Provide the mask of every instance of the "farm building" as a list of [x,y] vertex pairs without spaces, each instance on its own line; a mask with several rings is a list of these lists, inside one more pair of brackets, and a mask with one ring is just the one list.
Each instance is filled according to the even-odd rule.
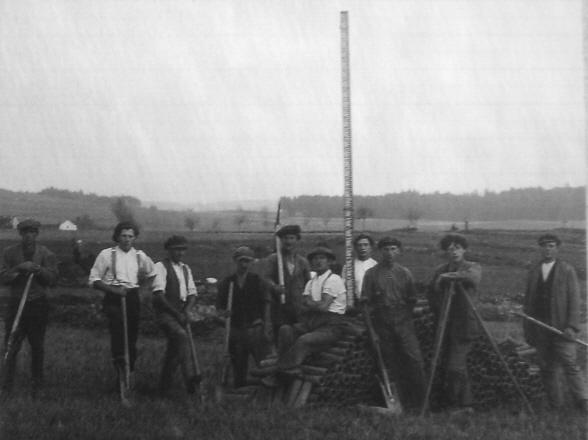
[[58,230],[69,231],[77,231],[77,225],[76,225],[72,222],[70,220],[66,220],[60,224],[58,228],[60,229]]

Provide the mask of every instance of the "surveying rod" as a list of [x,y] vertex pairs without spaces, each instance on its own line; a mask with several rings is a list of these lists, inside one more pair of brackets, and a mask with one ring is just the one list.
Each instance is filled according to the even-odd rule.
[[356,298],[354,274],[352,246],[353,236],[353,191],[352,168],[352,147],[351,124],[351,104],[350,81],[349,52],[349,36],[348,11],[341,11],[340,16],[341,43],[342,95],[343,143],[344,187],[344,194],[343,221],[345,244],[345,284],[347,292],[351,293],[348,297]]

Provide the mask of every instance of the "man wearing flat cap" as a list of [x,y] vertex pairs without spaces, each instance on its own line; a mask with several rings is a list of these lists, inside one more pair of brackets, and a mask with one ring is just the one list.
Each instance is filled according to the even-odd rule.
[[[330,268],[335,259],[334,253],[328,247],[320,246],[313,249],[308,255],[312,268],[317,275],[307,282],[302,294],[303,298],[299,322],[293,325],[283,325],[279,332],[279,356],[277,364],[279,374],[292,375],[296,376],[301,373],[300,366],[308,355],[325,350],[342,337],[345,330],[346,291],[344,282],[339,275],[333,273]],[[269,386],[276,385],[275,377],[264,378],[264,384]]]
[[153,306],[156,312],[156,319],[167,338],[167,347],[163,363],[159,388],[161,396],[168,396],[173,382],[173,376],[179,365],[183,377],[187,392],[193,394],[201,378],[197,375],[191,357],[189,336],[186,327],[189,323],[187,312],[194,303],[197,295],[197,291],[190,267],[183,262],[188,246],[188,240],[182,236],[174,235],[165,240],[164,247],[168,254],[165,259],[155,264],[155,275],[152,286],[153,296]]
[[37,244],[36,240],[40,229],[40,222],[30,219],[18,223],[18,230],[21,237],[21,243],[5,249],[0,270],[0,283],[11,286],[9,301],[5,317],[5,346],[8,340],[29,275],[33,275],[26,302],[16,332],[12,349],[7,361],[2,390],[2,394],[7,395],[11,392],[13,386],[16,364],[16,357],[26,336],[31,347],[31,364],[32,392],[35,397],[43,382],[44,339],[48,318],[48,305],[47,294],[48,288],[56,284],[58,273],[56,256],[44,246]]
[[135,223],[124,221],[117,224],[113,233],[112,238],[116,245],[110,248],[103,249],[97,256],[89,276],[89,286],[104,292],[103,309],[109,321],[109,327],[112,359],[117,375],[123,378],[125,367],[125,354],[124,325],[121,298],[126,298],[126,314],[128,329],[129,366],[131,374],[131,386],[134,381],[134,367],[137,353],[136,346],[138,336],[140,315],[140,305],[139,286],[155,276],[154,265],[150,257],[140,250],[135,249],[134,245],[139,233],[139,228]]
[[[297,245],[301,237],[301,230],[299,225],[285,225],[276,232],[281,244],[281,249],[283,261],[283,267],[284,287],[279,284],[278,254],[274,253],[266,258],[264,277],[269,284],[272,302],[272,317],[274,338],[277,338],[280,326],[286,324],[292,325],[297,322],[298,316],[302,310],[302,293],[310,277],[310,268],[307,259],[297,253]],[[283,305],[280,298],[283,294],[285,302]]]
[[412,311],[416,301],[416,292],[412,275],[410,271],[396,262],[401,253],[402,245],[397,238],[385,237],[379,240],[377,247],[381,255],[381,262],[367,270],[364,277],[360,301],[368,305],[368,311],[373,317],[375,330],[382,342],[381,346],[382,352],[387,368],[391,370],[391,377],[395,378],[403,405],[408,408],[416,408],[421,406],[425,391],[424,363],[418,340],[416,336],[412,316]]
[[240,246],[233,252],[233,259],[235,266],[235,272],[220,282],[217,299],[217,309],[226,311],[229,307],[228,301],[230,288],[232,284],[231,325],[229,344],[229,351],[233,370],[234,384],[235,389],[247,385],[248,362],[250,354],[258,365],[266,354],[271,331],[270,300],[266,282],[257,274],[250,271],[251,264],[255,260],[253,251],[248,246]]
[[580,315],[582,304],[580,297],[580,289],[575,269],[570,264],[558,258],[561,242],[555,234],[543,234],[538,240],[541,257],[541,261],[529,270],[523,311],[528,315],[563,332],[565,336],[556,335],[528,321],[524,322],[525,337],[528,343],[536,348],[539,357],[542,377],[549,402],[554,409],[563,406],[562,392],[559,386],[557,371],[561,366],[566,377],[569,390],[578,408],[584,412],[588,411],[588,389],[577,360],[577,347],[573,339],[577,338],[580,327]]

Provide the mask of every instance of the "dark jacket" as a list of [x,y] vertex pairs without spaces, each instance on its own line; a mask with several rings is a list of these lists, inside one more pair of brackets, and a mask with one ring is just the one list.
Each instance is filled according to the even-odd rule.
[[290,275],[284,260],[284,276],[286,304],[280,305],[280,299],[275,289],[278,285],[279,280],[278,275],[278,269],[277,254],[273,253],[267,257],[265,264],[264,277],[270,286],[272,305],[272,321],[282,323],[292,323],[291,321],[302,312],[302,294],[305,288],[306,284],[310,279],[310,267],[306,258],[296,254],[294,260],[294,271]]
[[263,281],[260,276],[254,273],[248,272],[245,279],[243,287],[238,286],[237,275],[234,274],[224,279],[219,286],[216,304],[217,308],[227,310],[230,284],[233,283],[233,293],[231,323],[232,328],[244,329],[256,324],[261,323],[264,317],[264,308],[268,298],[266,292],[266,285]]
[[[46,296],[48,288],[56,284],[58,276],[57,259],[55,255],[44,246],[36,244],[34,253],[31,261],[39,265],[41,269],[39,273],[33,277],[27,300],[31,301]],[[11,301],[18,301],[22,295],[26,284],[27,275],[22,273],[17,272],[14,268],[25,261],[22,245],[18,244],[5,249],[0,270],[0,283],[11,286]]]
[[429,285],[427,294],[430,306],[437,317],[439,317],[442,305],[444,293],[450,282],[442,281],[438,286],[436,282],[441,274],[449,272],[458,272],[464,279],[455,283],[456,291],[449,314],[447,331],[449,338],[465,341],[470,341],[476,338],[480,332],[480,328],[475,314],[464,295],[467,295],[474,303],[477,299],[477,288],[480,281],[482,272],[481,267],[478,263],[464,260],[457,269],[452,269],[448,263],[438,266]]
[[[576,273],[574,268],[566,262],[557,259],[553,267],[553,281],[551,290],[550,311],[550,321],[548,324],[562,331],[567,328],[571,328],[578,332],[580,328],[580,310],[581,306],[580,295],[580,290]],[[530,270],[528,275],[524,306],[525,313],[532,317],[535,315],[537,302],[537,287],[539,279],[542,275],[541,270],[541,262]],[[534,324],[525,321],[524,326],[525,338],[530,345],[535,345],[538,335],[538,327]]]

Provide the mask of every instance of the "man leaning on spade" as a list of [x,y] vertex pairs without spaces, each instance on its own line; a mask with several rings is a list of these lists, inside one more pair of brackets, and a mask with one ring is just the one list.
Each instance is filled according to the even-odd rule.
[[17,227],[21,238],[21,243],[5,249],[0,270],[0,280],[2,284],[10,286],[10,294],[5,317],[5,345],[8,345],[9,338],[28,279],[32,275],[30,286],[21,316],[13,338],[13,343],[6,360],[6,368],[2,386],[2,395],[6,398],[11,392],[13,387],[16,364],[16,357],[26,336],[31,347],[31,364],[32,394],[35,398],[43,383],[44,338],[48,320],[49,306],[47,296],[48,288],[56,284],[58,272],[56,256],[44,246],[37,244],[36,240],[41,226],[39,222],[31,219],[20,221]]
[[165,259],[155,264],[155,277],[152,284],[153,298],[153,304],[156,314],[156,319],[167,338],[167,347],[163,363],[159,388],[160,395],[166,397],[170,395],[174,374],[179,365],[188,394],[194,394],[197,386],[201,379],[192,360],[190,335],[186,327],[190,325],[187,312],[195,303],[197,292],[192,272],[188,265],[183,262],[184,257],[188,248],[188,240],[182,236],[174,235],[165,240],[164,247],[168,254]]
[[108,323],[111,340],[111,351],[113,363],[118,376],[124,375],[125,367],[125,355],[124,324],[121,298],[126,298],[126,317],[128,328],[129,365],[131,376],[129,385],[133,385],[134,379],[133,375],[137,351],[136,346],[139,328],[140,308],[139,288],[141,283],[155,276],[154,265],[150,257],[140,250],[134,249],[134,244],[139,234],[139,229],[137,225],[131,222],[120,222],[115,227],[112,238],[116,245],[101,251],[98,255],[91,270],[89,278],[89,286],[104,292],[103,309],[108,319]]
[[396,262],[402,251],[402,244],[398,239],[390,237],[384,237],[378,241],[378,249],[381,255],[381,262],[366,271],[363,281],[360,302],[368,306],[367,312],[373,317],[374,328],[381,341],[382,354],[387,368],[392,372],[392,377],[397,381],[401,402],[405,407],[415,409],[421,406],[425,392],[424,362],[419,343],[416,335],[412,316],[413,308],[416,302],[416,291],[411,271]]

